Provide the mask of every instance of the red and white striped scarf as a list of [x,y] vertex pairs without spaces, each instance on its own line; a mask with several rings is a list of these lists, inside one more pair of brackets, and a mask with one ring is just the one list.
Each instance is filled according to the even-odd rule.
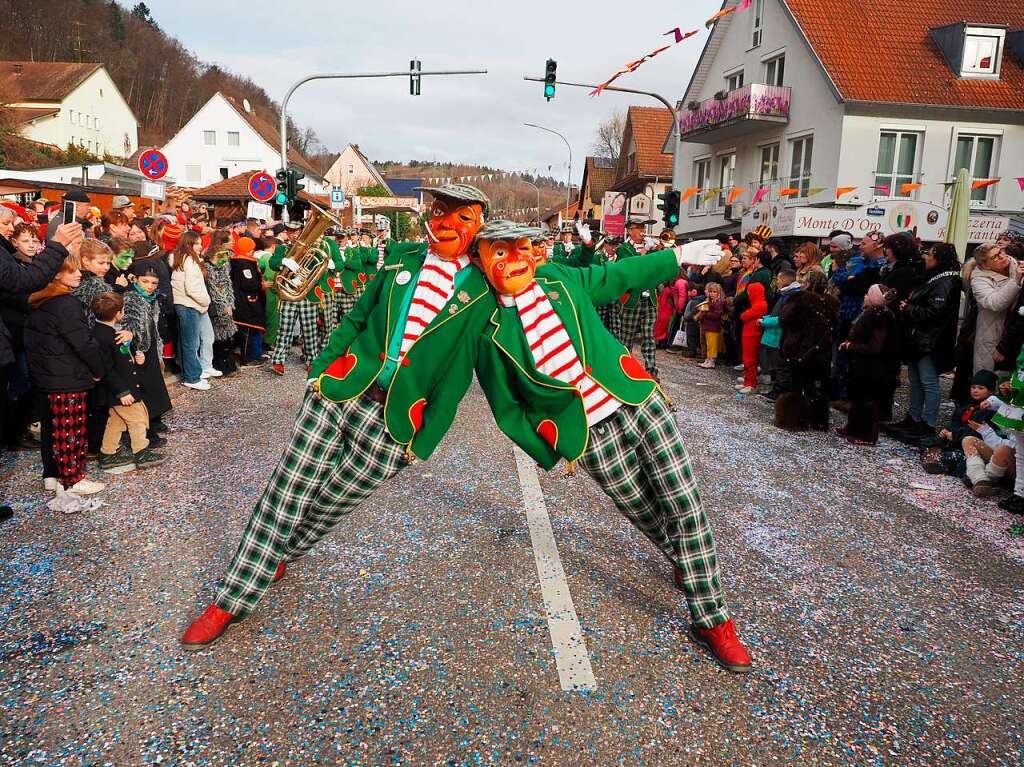
[[499,296],[505,306],[517,308],[524,332],[537,368],[540,372],[574,386],[581,392],[589,426],[597,424],[619,408],[621,403],[589,376],[585,370],[570,337],[544,291],[534,280],[529,286],[513,297],[504,295]]
[[418,277],[403,333],[402,343],[399,356],[403,358],[412,345],[451,299],[455,289],[455,277],[457,272],[469,265],[469,256],[464,256],[453,262],[442,259],[432,253],[428,253]]

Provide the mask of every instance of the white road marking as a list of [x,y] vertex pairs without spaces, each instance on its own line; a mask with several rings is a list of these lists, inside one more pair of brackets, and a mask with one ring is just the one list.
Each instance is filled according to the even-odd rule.
[[534,463],[523,451],[515,446],[514,451],[523,497],[529,531],[541,588],[560,684],[563,690],[589,692],[596,690],[596,682],[582,632],[562,565]]

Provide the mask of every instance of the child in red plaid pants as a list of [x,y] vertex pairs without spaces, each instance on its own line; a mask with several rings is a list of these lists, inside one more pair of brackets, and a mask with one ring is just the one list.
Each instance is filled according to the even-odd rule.
[[56,488],[59,496],[65,490],[72,494],[85,495],[100,491],[104,485],[86,479],[87,431],[87,395],[104,373],[102,356],[89,328],[83,306],[71,293],[81,280],[77,254],[67,257],[51,284],[29,297],[30,314],[25,326],[24,336],[30,372],[39,390],[45,394],[49,412],[44,414],[42,439],[44,451],[50,450],[57,471],[60,488]]

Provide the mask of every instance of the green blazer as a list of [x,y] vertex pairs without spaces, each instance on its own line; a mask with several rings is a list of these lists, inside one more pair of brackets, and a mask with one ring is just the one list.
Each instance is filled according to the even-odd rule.
[[357,246],[346,248],[344,266],[342,272],[342,287],[347,294],[357,293],[360,286],[364,286],[373,280],[377,270],[376,265],[378,257],[378,251],[374,247]]
[[[646,290],[650,294],[647,300],[656,307],[657,303],[656,290],[660,283],[675,276],[674,274],[669,277],[652,282],[636,285],[623,303],[623,308],[634,308],[638,306],[641,300],[641,293]],[[616,249],[616,256],[619,263],[628,259],[640,257],[632,243],[627,241]],[[654,251],[645,255],[649,256],[662,251]]]
[[[426,460],[451,426],[459,403],[471,384],[479,346],[479,338],[496,307],[496,300],[481,272],[472,266],[471,271],[451,300],[412,345],[392,379],[384,407],[385,426],[394,441],[408,445],[412,453]],[[426,244],[404,243],[394,245],[382,269],[350,312],[346,313],[312,366],[311,377],[317,379],[320,392],[328,401],[343,402],[361,396],[377,379],[384,366],[385,352],[397,324],[405,296],[415,289],[416,276],[426,257]]]
[[554,264],[576,267],[590,265],[584,259],[584,255],[580,246],[574,246],[571,254],[567,254],[564,243],[560,242],[556,242],[553,247],[550,262]]
[[[516,308],[497,307],[480,341],[476,373],[500,429],[547,470],[561,459],[576,460],[585,452],[590,434],[581,395],[575,387],[538,371]],[[537,269],[537,282],[546,290],[553,309],[563,322],[588,375],[624,404],[639,405],[647,400],[658,385],[622,344],[606,329],[594,308],[644,284],[665,282],[679,270],[674,251],[660,251],[643,258],[584,268],[548,264]]]

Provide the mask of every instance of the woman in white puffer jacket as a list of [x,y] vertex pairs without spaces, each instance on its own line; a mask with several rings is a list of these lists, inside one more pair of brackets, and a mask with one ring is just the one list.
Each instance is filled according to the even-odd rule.
[[183,385],[191,389],[206,390],[210,388],[207,378],[222,375],[213,366],[213,350],[214,334],[211,320],[208,312],[211,300],[206,284],[206,268],[202,258],[202,239],[200,233],[189,231],[182,234],[170,259],[172,292],[179,325],[178,343]]

